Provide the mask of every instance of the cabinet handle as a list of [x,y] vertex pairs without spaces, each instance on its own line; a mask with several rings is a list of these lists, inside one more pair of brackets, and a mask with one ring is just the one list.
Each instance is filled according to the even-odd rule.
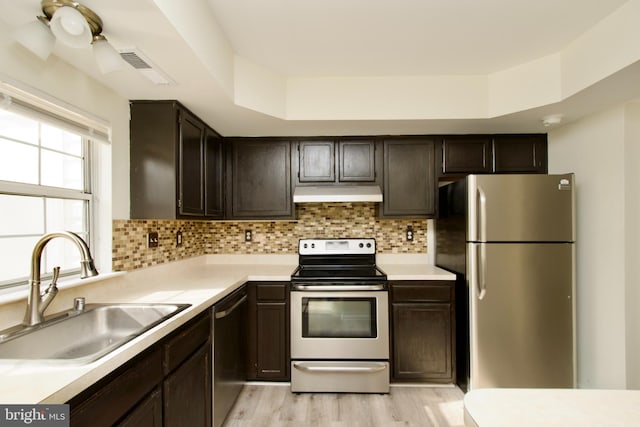
[[222,311],[216,312],[214,316],[216,320],[217,319],[221,319],[224,318],[228,316],[239,306],[244,302],[247,300],[247,295],[245,295],[241,298],[234,304],[228,309]]

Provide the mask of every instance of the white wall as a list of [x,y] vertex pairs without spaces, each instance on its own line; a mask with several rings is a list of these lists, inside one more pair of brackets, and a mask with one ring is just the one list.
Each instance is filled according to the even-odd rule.
[[578,360],[578,385],[584,388],[625,388],[638,383],[637,371],[633,382],[628,376],[640,368],[638,353],[640,342],[637,335],[638,315],[628,313],[627,307],[637,311],[626,299],[629,293],[639,293],[637,279],[637,260],[634,266],[629,265],[630,257],[638,258],[638,239],[629,239],[628,223],[638,219],[629,217],[638,204],[638,189],[637,170],[640,165],[637,141],[630,141],[628,129],[630,105],[618,106],[556,129],[549,132],[549,173],[575,172],[577,192],[577,322]]
[[638,307],[640,303],[640,153],[640,101],[628,105],[625,112],[625,179],[626,183],[625,192],[625,243],[626,300],[626,327],[627,388],[640,389],[640,311]]

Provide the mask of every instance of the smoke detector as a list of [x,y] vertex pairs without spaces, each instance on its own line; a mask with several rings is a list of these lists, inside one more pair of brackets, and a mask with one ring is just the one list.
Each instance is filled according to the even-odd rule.
[[563,115],[559,114],[554,114],[556,115],[552,115],[546,116],[542,118],[542,122],[545,127],[547,127],[561,123],[562,119],[563,119]]
[[157,85],[168,85],[172,86],[177,84],[175,81],[171,79],[168,75],[150,61],[148,57],[142,53],[138,48],[127,48],[125,49],[120,49],[119,53],[123,60],[129,64],[145,77]]

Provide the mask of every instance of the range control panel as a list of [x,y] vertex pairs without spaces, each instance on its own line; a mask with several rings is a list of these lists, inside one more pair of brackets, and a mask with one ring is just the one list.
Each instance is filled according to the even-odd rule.
[[347,238],[345,239],[301,239],[299,242],[299,255],[323,255],[376,254],[376,243],[374,238]]

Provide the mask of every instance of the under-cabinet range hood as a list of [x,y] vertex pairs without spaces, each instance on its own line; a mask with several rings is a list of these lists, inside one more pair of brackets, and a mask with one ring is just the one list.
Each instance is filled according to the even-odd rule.
[[379,186],[357,186],[299,186],[294,189],[293,199],[294,203],[311,203],[334,202],[383,202],[382,192]]

